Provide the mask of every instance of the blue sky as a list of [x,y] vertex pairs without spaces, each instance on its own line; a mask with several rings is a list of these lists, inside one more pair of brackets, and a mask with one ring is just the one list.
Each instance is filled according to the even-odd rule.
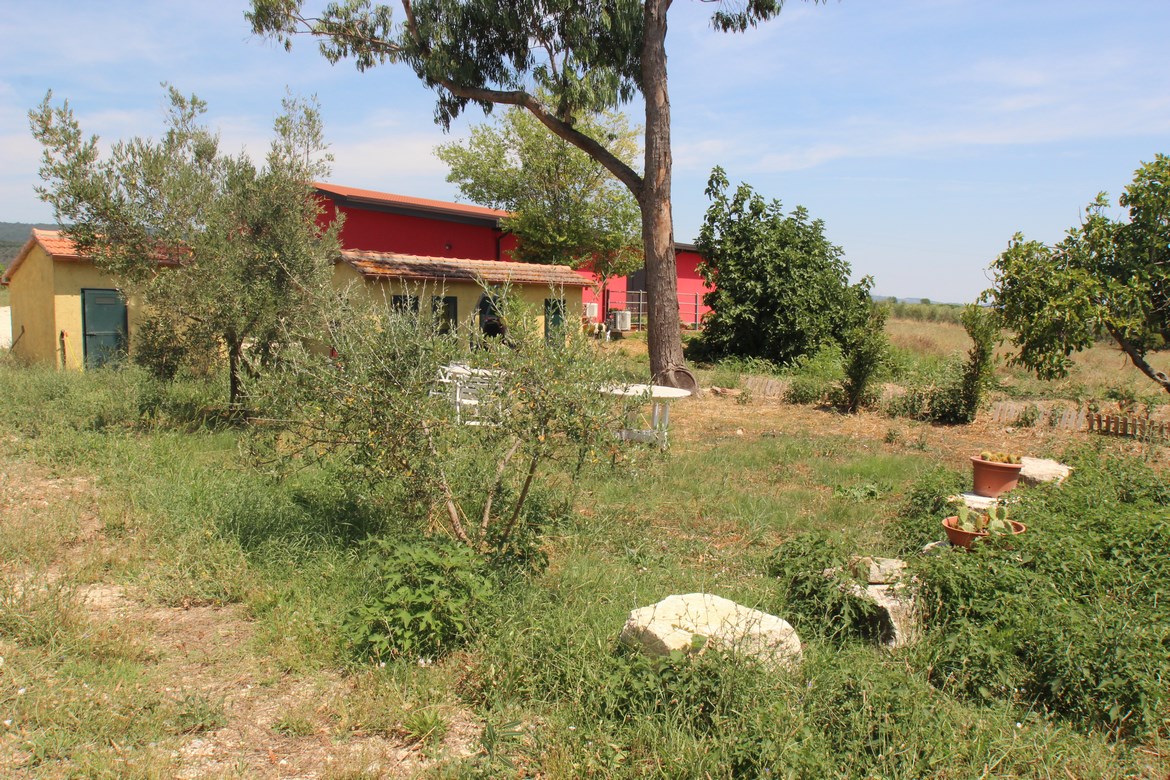
[[[676,239],[693,240],[707,205],[702,189],[714,164],[789,208],[804,204],[845,252],[856,276],[873,275],[876,293],[958,302],[971,300],[988,285],[986,267],[1016,230],[1046,241],[1057,240],[1099,190],[1119,194],[1141,161],[1170,150],[1170,71],[1164,51],[1170,4],[1164,0],[1132,0],[1123,4],[1066,0],[833,0],[817,5],[790,0],[780,17],[744,35],[724,35],[709,29],[710,3],[673,0],[668,45],[675,156],[674,203]],[[68,98],[86,130],[108,140],[160,133],[165,80],[210,102],[209,123],[221,130],[224,149],[263,153],[285,89],[319,96],[336,161],[331,179],[336,183],[426,197],[457,199],[432,148],[446,139],[432,121],[434,98],[406,69],[390,66],[359,74],[350,64],[329,65],[305,39],[291,53],[251,35],[243,16],[245,1],[62,2],[58,0],[6,0],[3,11],[4,46],[0,50],[0,221],[51,221],[51,211],[35,197],[39,149],[29,134],[26,114],[51,87],[58,99]],[[451,130],[460,138],[482,116],[473,110]]]

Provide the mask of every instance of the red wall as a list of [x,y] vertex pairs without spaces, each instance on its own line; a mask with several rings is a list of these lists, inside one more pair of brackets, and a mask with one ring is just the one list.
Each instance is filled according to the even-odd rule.
[[[485,260],[511,260],[508,252],[516,247],[516,238],[488,226],[467,224],[438,219],[342,206],[341,211],[346,215],[341,234],[342,247],[349,249],[418,255],[422,256]],[[330,198],[321,198],[324,208],[321,220],[326,224],[334,218],[338,208]]]
[[[341,206],[345,219],[341,235],[342,246],[347,249],[481,260],[511,260],[510,251],[518,245],[515,236],[501,232],[489,226],[469,224],[444,220],[437,217],[411,216],[376,210]],[[710,309],[702,303],[702,295],[709,290],[696,270],[701,257],[697,252],[680,248],[676,252],[680,314],[684,321],[691,322],[695,315],[696,299],[698,293],[698,313],[700,317]],[[607,281],[608,307],[623,309],[626,305],[627,277],[619,277]],[[604,320],[608,308],[594,287],[583,288],[584,303],[598,302],[598,320]],[[337,214],[337,204],[330,198],[318,195],[323,206],[322,224],[327,224]],[[578,275],[595,280],[591,271],[577,270]]]

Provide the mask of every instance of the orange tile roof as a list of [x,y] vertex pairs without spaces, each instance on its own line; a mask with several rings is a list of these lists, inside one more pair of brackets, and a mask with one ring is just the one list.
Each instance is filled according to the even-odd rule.
[[56,260],[79,261],[85,258],[78,252],[73,241],[67,237],[62,231],[38,229],[33,228],[30,237],[25,243],[16,257],[0,277],[0,285],[8,285],[12,275],[24,262],[34,247],[39,246],[51,257]]
[[407,207],[443,213],[498,219],[510,216],[511,212],[472,205],[414,197],[317,182],[313,186],[320,192],[359,202],[376,205]]
[[566,265],[545,265],[504,261],[443,258],[353,250],[341,252],[341,259],[356,269],[364,278],[373,280],[392,279],[428,281],[464,281],[551,286],[592,286],[592,281],[579,275]]

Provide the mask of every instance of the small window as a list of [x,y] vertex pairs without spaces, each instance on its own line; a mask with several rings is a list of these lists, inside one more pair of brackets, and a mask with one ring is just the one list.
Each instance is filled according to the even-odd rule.
[[454,296],[433,296],[432,301],[432,312],[437,322],[439,333],[448,333],[454,330],[458,323],[458,299]]
[[485,336],[493,338],[505,338],[507,334],[507,327],[502,314],[503,304],[502,296],[497,293],[490,291],[485,293],[480,297],[477,307],[480,331]]
[[391,301],[391,309],[396,312],[409,312],[417,314],[419,311],[419,300],[417,296],[403,295],[393,295]]

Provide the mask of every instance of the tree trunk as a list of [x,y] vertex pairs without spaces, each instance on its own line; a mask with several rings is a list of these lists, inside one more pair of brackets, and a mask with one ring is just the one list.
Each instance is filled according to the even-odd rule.
[[242,352],[242,343],[233,338],[229,340],[228,346],[229,360],[229,404],[233,409],[238,406],[241,390],[240,376]]
[[695,376],[686,368],[681,342],[676,265],[671,207],[671,181],[672,169],[670,120],[665,43],[669,0],[645,0],[645,21],[641,67],[646,116],[645,135],[645,169],[641,191],[637,194],[641,213],[645,255],[648,302],[648,348],[653,382],[694,391],[698,390]]

